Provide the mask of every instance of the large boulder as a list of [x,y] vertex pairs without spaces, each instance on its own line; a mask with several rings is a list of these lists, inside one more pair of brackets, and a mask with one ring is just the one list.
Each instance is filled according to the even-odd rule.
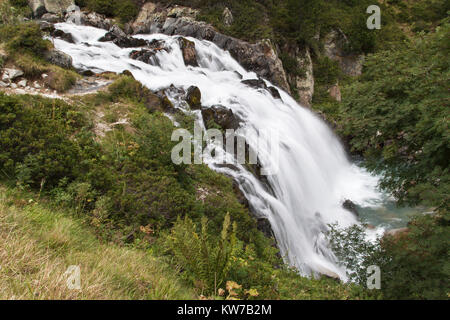
[[24,73],[22,70],[10,68],[5,68],[2,76],[2,81],[7,81],[7,82],[15,80],[15,79],[24,75]]
[[186,96],[186,101],[192,109],[200,109],[201,107],[201,92],[199,88],[195,86],[192,86],[188,88]]
[[248,80],[243,80],[240,82],[246,85],[256,89],[267,89],[267,85],[265,84],[264,80],[260,79],[246,79]]
[[106,30],[110,30],[113,25],[113,24],[112,20],[103,15],[93,12],[90,13],[82,16],[82,20],[83,19],[85,24],[94,27]]
[[136,60],[141,61],[150,65],[159,66],[159,62],[157,58],[156,57],[156,51],[154,50],[146,49],[143,49],[139,50],[133,50],[130,54],[130,58]]
[[66,13],[68,7],[75,5],[74,0],[44,0],[45,8],[48,13],[62,14]]
[[225,107],[221,105],[216,105],[206,108],[202,108],[202,114],[204,123],[207,128],[209,128],[209,125],[212,121],[220,126],[223,130],[230,129],[237,130],[239,127],[241,121],[239,117],[234,114],[232,110]]
[[266,90],[276,99],[281,99],[280,93],[279,93],[278,89],[272,86],[267,86],[263,79],[248,79],[246,80],[242,80],[241,83],[242,83],[256,89],[262,89]]
[[55,38],[58,38],[70,43],[75,43],[75,42],[71,34],[69,33],[67,33],[59,29],[55,29],[55,30],[51,32],[51,36]]
[[126,48],[139,47],[146,46],[148,42],[146,41],[147,40],[130,37],[121,29],[117,25],[113,25],[110,29],[111,30],[98,40],[102,42],[111,41],[118,46],[122,48]]
[[177,40],[179,41],[180,49],[181,49],[185,65],[188,66],[188,65],[196,67],[198,66],[196,51],[195,47],[195,43],[186,39],[186,38],[181,37]]
[[347,200],[344,201],[342,205],[343,208],[352,213],[357,217],[359,217],[359,213],[356,204],[352,202],[353,201],[347,199]]
[[123,30],[115,24],[116,25],[113,25],[105,35],[98,40],[102,42],[108,41],[112,41],[116,39],[117,38],[123,37],[127,37],[127,36]]
[[58,66],[68,69],[72,68],[72,57],[65,53],[55,49],[52,49],[45,54],[45,59],[49,62]]
[[46,9],[45,7],[44,0],[28,0],[29,7],[30,7],[32,11],[33,17],[38,18],[39,18],[44,14],[46,13]]

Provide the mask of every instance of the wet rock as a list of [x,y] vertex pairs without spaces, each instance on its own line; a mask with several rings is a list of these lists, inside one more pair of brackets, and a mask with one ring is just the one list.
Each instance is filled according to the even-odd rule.
[[147,41],[143,39],[139,39],[131,37],[119,37],[115,39],[114,38],[113,43],[122,48],[129,48],[138,47],[142,47],[147,45]]
[[45,21],[42,21],[38,22],[41,31],[51,33],[55,31],[53,24]]
[[350,199],[349,201],[348,199],[343,202],[342,207],[347,210],[354,214],[357,217],[359,217],[359,212],[358,212],[356,204],[354,204]]
[[206,127],[209,128],[209,124],[212,121],[219,125],[223,129],[231,129],[235,130],[238,129],[241,121],[239,117],[234,114],[232,110],[225,107],[221,105],[215,105],[208,108],[202,108],[202,114],[204,122]]
[[242,204],[245,208],[249,208],[249,203],[247,199],[244,194],[239,187],[239,185],[234,179],[233,182],[233,190],[236,196],[239,203]]
[[270,93],[275,99],[280,99],[281,101],[281,96],[277,88],[276,88],[272,86],[268,87],[267,89]]
[[33,16],[34,18],[38,18],[42,16],[42,15],[46,13],[45,4],[44,5],[44,0],[28,0],[28,3],[32,11]]
[[113,25],[105,35],[98,40],[101,42],[112,41],[116,39],[116,38],[127,37],[127,36],[123,30],[119,27],[117,25]]
[[186,39],[182,37],[178,39],[182,53],[185,65],[187,66],[188,65],[196,67],[198,66],[197,57],[195,47],[195,43]]
[[230,26],[233,22],[233,16],[229,8],[227,7],[226,6],[222,14],[223,18],[223,22],[225,26]]
[[186,96],[186,101],[192,109],[200,109],[201,107],[201,92],[199,88],[195,86],[192,86],[188,88]]
[[93,71],[89,70],[81,70],[83,71],[78,72],[82,75],[86,77],[90,77],[95,75],[95,73]]
[[256,89],[267,89],[267,86],[263,79],[248,79],[246,80],[242,80],[241,83],[242,83]]
[[274,238],[274,234],[269,221],[267,218],[258,218],[257,221],[257,229],[261,231],[266,237],[270,238]]
[[51,31],[51,36],[55,38],[58,38],[70,43],[75,43],[75,42],[71,34],[58,29],[55,29],[52,33]]
[[112,41],[113,43],[122,48],[126,48],[139,47],[146,46],[148,42],[147,41],[143,39],[139,39],[127,36],[125,32],[116,25],[115,25],[109,30],[110,31],[98,40],[101,42]]
[[72,57],[67,54],[58,50],[54,49],[53,49],[49,51],[44,56],[47,61],[60,67],[68,69],[72,68]]
[[139,50],[133,50],[130,54],[130,58],[136,60],[141,61],[148,64],[156,66],[159,66],[159,62],[157,58],[156,57],[156,51],[151,49],[143,49]]
[[66,12],[68,7],[72,5],[74,5],[74,0],[44,0],[45,8],[47,12],[57,14],[62,14]]

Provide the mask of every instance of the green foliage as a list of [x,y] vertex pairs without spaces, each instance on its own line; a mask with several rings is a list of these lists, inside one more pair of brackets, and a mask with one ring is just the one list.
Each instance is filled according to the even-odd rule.
[[84,1],[78,1],[79,5],[83,6],[87,6],[91,10],[112,17],[117,17],[123,23],[131,21],[138,14],[139,10],[136,1],[130,0],[88,0]]
[[343,99],[337,119],[341,127],[340,133],[350,138],[351,149],[355,152],[364,153],[370,169],[384,173],[382,186],[393,192],[398,199],[412,203],[422,203],[434,206],[443,206],[448,205],[450,185],[450,175],[448,164],[450,153],[449,119],[448,112],[449,105],[447,84],[449,75],[449,62],[447,58],[450,24],[446,21],[435,33],[418,35],[411,43],[405,43],[404,47],[382,52],[369,56],[365,64],[365,70],[361,78],[343,90]]
[[226,214],[221,233],[219,237],[214,236],[208,232],[208,222],[206,217],[202,218],[200,232],[197,232],[195,224],[186,216],[183,221],[180,217],[171,230],[170,234],[165,237],[163,241],[168,251],[172,253],[177,264],[192,281],[202,282],[198,286],[210,293],[216,292],[219,287],[226,282],[230,267],[238,249],[236,235],[236,225],[231,226],[230,215]]
[[59,100],[50,100],[26,96],[22,97],[8,96],[0,93],[0,143],[1,147],[0,160],[0,172],[8,177],[16,176],[20,184],[38,186],[44,181],[49,186],[56,185],[61,178],[66,177],[72,178],[80,173],[81,154],[79,145],[76,140],[67,138],[69,134],[76,134],[76,130],[83,124],[83,116],[73,108]]
[[365,236],[364,229],[360,227],[355,227],[345,230],[332,229],[330,236],[333,248],[343,264],[351,269],[350,276],[363,287],[367,278],[366,268],[371,265],[377,265],[381,271],[381,292],[384,299],[447,299],[450,291],[449,251],[450,239],[450,216],[446,210],[434,214],[417,216],[408,224],[409,232],[394,236],[386,236],[374,243],[369,243],[364,240]]
[[23,53],[26,52],[38,56],[42,56],[44,52],[50,48],[50,41],[42,39],[43,35],[38,25],[33,22],[27,22],[23,23],[17,23],[7,24],[0,26],[0,41],[5,42],[7,50],[12,54],[19,52]]

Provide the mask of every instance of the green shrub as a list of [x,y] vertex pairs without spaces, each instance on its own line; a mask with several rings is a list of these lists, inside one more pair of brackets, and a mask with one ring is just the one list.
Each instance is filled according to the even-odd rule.
[[79,173],[81,160],[80,148],[77,142],[68,138],[84,122],[81,114],[60,100],[50,100],[39,98],[8,96],[0,93],[0,172],[10,178],[16,177],[21,184],[39,187],[44,180],[47,186],[55,186],[62,177],[74,178]]
[[450,241],[449,237],[450,227],[450,216],[448,211],[444,210],[432,215],[423,215],[414,217],[408,225],[409,231],[405,234],[394,236],[386,236],[375,243],[366,242],[364,228],[354,227],[344,230],[332,229],[331,236],[332,247],[343,264],[352,269],[350,276],[364,288],[367,277],[367,267],[371,265],[379,266],[381,273],[381,292],[384,299],[447,299],[450,291],[449,263],[448,258]]
[[135,18],[139,11],[138,7],[135,1],[131,0],[85,0],[78,3],[82,6],[86,5],[90,10],[112,17],[118,17],[122,23],[126,23]]
[[51,43],[47,40],[43,40],[43,35],[37,23],[33,22],[24,22],[26,23],[10,24],[6,24],[0,27],[0,39],[2,42],[6,42],[6,48],[11,55],[19,52],[22,53],[29,53],[38,56],[40,56],[51,47]]
[[171,231],[164,239],[164,245],[168,251],[172,254],[178,266],[181,267],[187,277],[193,282],[199,282],[198,286],[207,292],[212,293],[216,292],[227,280],[227,276],[237,250],[236,225],[231,226],[230,216],[226,214],[223,224],[222,232],[218,238],[208,232],[208,223],[206,218],[202,219],[200,232],[197,231],[197,227],[189,218],[185,217],[184,219],[178,218]]
[[384,173],[383,186],[394,193],[398,199],[414,203],[423,203],[433,206],[444,206],[449,201],[450,177],[448,162],[450,151],[450,142],[448,132],[448,89],[446,84],[450,68],[444,52],[448,49],[448,38],[450,29],[450,25],[447,21],[434,34],[420,35],[410,43],[406,43],[403,48],[382,52],[368,57],[362,77],[343,92],[344,100],[340,107],[342,134],[351,137],[351,146],[353,151],[364,153],[370,169]]

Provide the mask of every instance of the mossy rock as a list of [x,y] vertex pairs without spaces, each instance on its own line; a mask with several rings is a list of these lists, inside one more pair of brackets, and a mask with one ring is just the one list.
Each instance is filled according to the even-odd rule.
[[195,110],[201,108],[201,92],[199,88],[195,86],[192,86],[188,88],[187,93],[186,100],[190,107]]

